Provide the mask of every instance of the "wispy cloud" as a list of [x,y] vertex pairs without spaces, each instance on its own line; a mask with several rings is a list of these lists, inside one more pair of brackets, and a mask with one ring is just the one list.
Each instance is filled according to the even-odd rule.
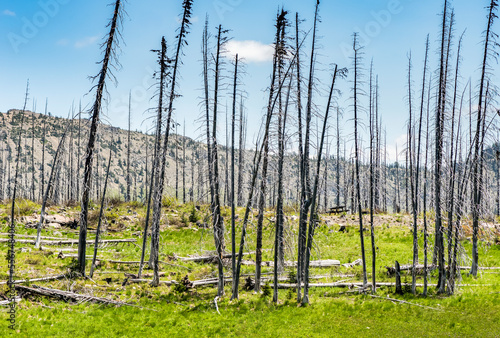
[[240,58],[244,58],[247,63],[255,62],[259,63],[272,61],[273,57],[274,50],[272,45],[267,45],[262,43],[258,41],[251,40],[239,41],[235,40],[231,40],[227,43],[226,48],[229,54],[234,57],[237,53]]
[[80,48],[84,48],[93,44],[99,39],[99,36],[92,36],[90,37],[86,37],[82,39],[75,42],[74,47],[80,49]]
[[6,9],[2,11],[2,14],[8,16],[16,16],[16,13],[7,9]]

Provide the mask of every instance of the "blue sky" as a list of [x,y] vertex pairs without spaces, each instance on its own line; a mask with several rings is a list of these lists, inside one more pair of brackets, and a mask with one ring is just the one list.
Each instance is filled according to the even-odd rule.
[[[46,97],[49,101],[49,110],[53,115],[66,116],[73,102],[77,105],[80,99],[85,105],[92,101],[93,93],[88,93],[92,86],[88,76],[95,75],[100,68],[96,63],[102,56],[99,45],[107,31],[106,26],[112,10],[109,1],[97,0],[0,0],[0,111],[4,112],[12,108],[21,108],[26,80],[30,78],[30,99],[36,100],[38,112],[42,112]],[[315,102],[320,112],[324,112],[326,87],[330,80],[331,64],[336,63],[342,67],[351,67],[352,63],[347,52],[352,43],[352,32],[359,32],[364,49],[366,70],[373,57],[375,73],[379,75],[380,93],[380,111],[386,128],[390,157],[394,158],[395,143],[402,145],[408,113],[406,98],[407,53],[412,50],[416,91],[420,83],[426,35],[431,34],[431,68],[436,69],[441,6],[443,1],[429,0],[323,0],[320,7],[321,22],[318,27],[319,42],[317,75],[321,81]],[[201,115],[200,98],[202,92],[201,37],[206,13],[209,17],[212,34],[219,23],[231,30],[232,44],[229,49],[238,51],[246,56],[246,72],[240,79],[247,94],[246,107],[249,123],[249,145],[258,131],[265,106],[271,68],[269,45],[273,42],[275,17],[279,6],[284,6],[294,19],[296,11],[304,21],[301,28],[306,31],[311,28],[315,1],[237,0],[195,0],[192,27],[180,72],[179,93],[183,96],[175,102],[177,120],[182,124],[186,119],[186,134],[198,138],[200,123],[195,121]],[[132,90],[133,129],[144,130],[150,126],[148,108],[155,107],[156,102],[150,99],[154,93],[152,74],[156,68],[156,56],[149,50],[158,49],[161,37],[165,36],[168,43],[173,44],[181,10],[181,0],[129,0],[124,4],[128,14],[125,18],[122,32],[124,43],[121,47],[120,61],[122,68],[114,73],[119,85],[108,82],[109,101],[104,110],[106,123],[126,128],[128,93]],[[470,76],[476,86],[481,61],[482,33],[485,28],[488,0],[451,0],[456,13],[456,37],[466,28],[461,72],[464,86]],[[343,91],[337,102],[344,109],[343,134],[351,134],[349,78],[338,86]],[[221,103],[230,102],[232,96],[228,93],[220,97]],[[232,71],[228,63],[225,74],[229,80]],[[304,48],[309,49],[310,40],[306,40]],[[225,133],[222,127],[219,132],[223,138]]]

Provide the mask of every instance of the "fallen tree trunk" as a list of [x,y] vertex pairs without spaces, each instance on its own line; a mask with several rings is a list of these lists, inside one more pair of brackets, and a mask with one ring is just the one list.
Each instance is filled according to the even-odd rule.
[[[340,262],[341,261],[329,259],[331,260],[324,260],[310,261],[310,262],[309,266],[319,268],[323,267],[327,267],[340,266]],[[285,261],[284,264],[285,267],[295,267],[297,266],[297,262],[287,261]],[[273,267],[275,262],[271,261],[264,261],[266,262],[262,262],[261,266]],[[241,262],[242,265],[254,265],[257,264],[253,261],[251,261],[246,260]]]
[[[0,306],[5,306],[10,304],[11,302],[11,300],[3,300],[5,301],[0,301]],[[16,297],[15,300],[16,303],[22,300],[21,299],[20,297]]]
[[130,306],[135,306],[132,304],[130,304],[119,301],[112,300],[105,298],[91,296],[79,294],[75,293],[56,289],[52,289],[34,285],[31,287],[16,285],[16,289],[24,294],[36,294],[41,295],[52,298],[60,299],[64,301],[87,302],[103,304],[121,306],[125,305]]
[[[140,261],[126,261],[114,260],[102,258],[97,258],[98,261],[113,263],[117,264],[132,265],[140,264]],[[183,269],[191,270],[191,268],[180,265],[174,264],[167,262],[163,261],[159,261],[159,263],[175,267],[185,268]],[[75,254],[64,254],[61,252],[59,253],[59,257],[60,259],[69,258],[76,258],[79,256]],[[86,258],[93,258],[93,256],[87,255]]]
[[[37,239],[35,238],[38,236],[34,235],[15,234],[13,235],[16,237],[29,238],[33,238]],[[41,236],[41,239],[59,240],[64,240],[68,238],[54,237]],[[10,234],[6,233],[0,233],[0,236],[10,236]]]
[[[28,282],[43,281],[55,280],[67,277],[67,274],[61,274],[63,275],[50,276],[38,278],[28,279],[14,280],[13,283],[16,284],[20,284]],[[3,282],[0,282],[0,285],[5,285],[9,282],[5,281],[1,281]]]
[[[391,276],[395,275],[396,271],[396,267],[392,267],[386,266],[387,272],[388,275]],[[415,266],[416,270],[416,274],[423,274],[424,272],[424,265],[417,265]],[[412,265],[401,265],[400,267],[400,271],[411,271],[412,269]],[[480,267],[477,269],[482,270],[500,270],[500,267]],[[437,267],[436,265],[429,265],[427,268],[428,271],[432,271],[438,268]],[[461,267],[456,267],[461,270],[465,270],[467,271],[471,269],[471,267],[469,266],[459,266]],[[448,265],[444,268],[448,269]]]
[[[73,239],[75,240],[69,240],[47,241],[41,241],[41,244],[50,246],[67,245],[78,244],[78,239]],[[98,243],[100,243],[104,244],[105,243],[134,243],[138,240],[134,239],[117,239],[115,240],[103,240]],[[20,239],[21,240],[16,240],[16,243],[27,244],[35,244],[35,241],[28,240],[24,240]],[[9,242],[9,239],[0,239],[0,243],[5,243]],[[94,240],[87,240],[87,244],[89,245],[93,245],[94,244]]]

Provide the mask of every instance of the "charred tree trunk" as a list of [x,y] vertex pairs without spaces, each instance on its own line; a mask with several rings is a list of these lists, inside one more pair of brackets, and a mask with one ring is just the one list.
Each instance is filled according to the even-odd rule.
[[90,197],[91,182],[93,158],[99,120],[99,116],[101,109],[101,103],[110,60],[111,61],[114,48],[114,41],[117,30],[120,13],[121,0],[116,0],[114,10],[114,14],[110,24],[110,31],[107,39],[104,59],[102,61],[102,69],[98,75],[99,79],[97,86],[95,101],[92,110],[92,120],[90,129],[89,140],[86,150],[86,156],[84,174],[83,191],[81,206],[80,229],[78,251],[78,269],[81,274],[85,276],[85,267],[86,259],[85,260],[86,249],[88,208]]

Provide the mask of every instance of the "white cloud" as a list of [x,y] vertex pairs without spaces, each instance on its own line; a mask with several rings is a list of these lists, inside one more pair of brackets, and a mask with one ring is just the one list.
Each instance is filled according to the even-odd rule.
[[247,63],[256,62],[267,62],[272,61],[273,57],[274,49],[272,45],[267,45],[262,43],[258,41],[250,40],[240,41],[234,40],[230,40],[226,45],[226,49],[229,55],[233,57],[237,54],[239,55],[239,58],[244,58]]
[[90,37],[87,37],[83,39],[76,41],[74,45],[75,48],[83,48],[88,46],[91,45],[96,42],[99,38],[98,36],[94,36]]
[[16,16],[16,13],[7,9],[6,9],[4,10],[3,10],[2,14],[8,16]]
[[406,143],[407,143],[407,135],[405,134],[401,134],[401,135],[397,137],[393,144],[387,144],[387,159],[389,163],[392,163],[396,161],[396,147],[397,145],[398,159],[399,163],[401,163],[405,161],[404,151]]

